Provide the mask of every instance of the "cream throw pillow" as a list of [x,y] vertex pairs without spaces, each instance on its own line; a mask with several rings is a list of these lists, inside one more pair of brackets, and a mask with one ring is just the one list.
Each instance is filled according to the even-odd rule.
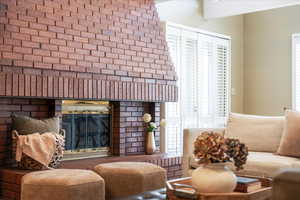
[[250,151],[265,152],[270,152],[275,153],[277,150],[280,143],[281,138],[283,130],[283,127],[285,119],[283,116],[262,116],[239,114],[235,113],[231,113],[228,122],[225,134],[226,137],[235,138],[239,140],[247,145]]
[[279,148],[277,153],[280,155],[296,157],[300,157],[300,112],[295,111],[287,110],[285,114],[286,117],[286,121],[284,125],[284,129],[282,137]]

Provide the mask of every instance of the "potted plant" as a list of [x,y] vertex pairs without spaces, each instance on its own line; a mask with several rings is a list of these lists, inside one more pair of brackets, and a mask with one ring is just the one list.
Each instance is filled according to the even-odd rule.
[[156,152],[155,135],[154,133],[156,129],[158,129],[160,126],[163,127],[167,124],[166,123],[165,119],[163,119],[160,121],[160,125],[158,125],[154,122],[151,122],[152,118],[150,114],[149,113],[145,113],[143,116],[143,121],[147,124],[146,147],[146,153],[148,154],[152,154]]
[[224,138],[221,134],[212,132],[204,132],[197,137],[194,143],[194,154],[197,161],[200,165],[192,174],[192,184],[199,192],[204,193],[219,193],[232,192],[235,188],[237,183],[237,179],[235,174],[224,164],[228,162],[233,162],[237,170],[241,170],[246,162],[248,153],[248,149],[245,144],[241,143],[238,139]]

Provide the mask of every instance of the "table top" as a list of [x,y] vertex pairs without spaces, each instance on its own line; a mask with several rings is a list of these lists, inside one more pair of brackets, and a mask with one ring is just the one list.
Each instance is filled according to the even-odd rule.
[[185,178],[178,179],[167,181],[167,195],[169,200],[188,200],[192,199],[197,200],[269,200],[271,197],[271,179],[266,178],[256,177],[254,178],[258,178],[262,183],[262,188],[256,191],[248,193],[235,192],[229,193],[196,193],[195,195],[182,193],[175,190],[178,188],[173,184],[179,184],[190,185],[191,187],[191,177],[187,177]]

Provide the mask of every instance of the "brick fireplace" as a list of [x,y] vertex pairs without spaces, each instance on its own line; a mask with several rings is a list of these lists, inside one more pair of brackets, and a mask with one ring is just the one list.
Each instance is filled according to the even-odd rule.
[[[144,113],[151,113],[156,121],[160,121],[160,103],[177,101],[176,74],[170,58],[163,28],[158,16],[153,0],[0,0],[0,150],[0,166],[5,167],[10,166],[10,126],[12,113],[22,114],[38,118],[45,118],[61,114],[61,100],[103,100],[112,102],[114,106],[112,133],[112,158],[94,159],[89,160],[64,162],[62,167],[71,168],[90,168],[87,164],[123,160],[131,160],[152,162],[167,168],[169,177],[175,177],[180,175],[181,157],[158,154],[150,156],[145,155],[145,127],[141,118]],[[2,188],[6,197],[10,199],[18,199],[9,185],[18,185],[19,174],[8,170],[2,170]],[[160,138],[159,132],[155,135],[157,146]]]

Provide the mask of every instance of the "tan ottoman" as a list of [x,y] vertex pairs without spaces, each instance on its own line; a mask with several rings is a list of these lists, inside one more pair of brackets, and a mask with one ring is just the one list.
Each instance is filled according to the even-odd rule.
[[158,166],[149,163],[137,162],[115,162],[113,163],[100,164],[95,167],[95,170],[105,181],[106,199],[110,199],[138,194],[146,191],[153,190],[165,187],[166,177],[166,171],[162,168]]
[[27,174],[22,178],[21,195],[21,200],[86,200],[105,200],[105,189],[104,180],[98,175],[94,172],[89,170],[65,169],[56,169],[54,170],[49,170],[33,172]]

